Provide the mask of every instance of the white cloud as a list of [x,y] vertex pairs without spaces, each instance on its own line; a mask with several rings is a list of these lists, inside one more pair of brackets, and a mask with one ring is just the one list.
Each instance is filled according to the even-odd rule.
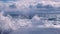
[[[22,1],[13,2],[11,3],[11,2],[8,2],[8,3],[3,3],[3,2],[0,2],[0,6],[2,6],[1,9],[3,9],[3,13],[4,11],[15,11],[16,10],[16,11],[20,11],[20,10],[23,11],[22,13],[24,13],[27,16],[27,14],[26,13],[29,13],[30,10],[35,11],[33,9],[30,9],[28,8],[29,5],[32,4],[32,5],[36,5],[37,3],[39,3],[39,2],[36,2],[39,1],[39,0],[36,1],[36,0],[26,0],[24,1],[24,0]],[[40,1],[40,3],[43,3],[43,4],[49,4],[49,5],[53,5],[53,7],[60,4],[59,2],[50,1],[50,0],[49,1],[44,1],[44,0]],[[8,7],[9,5],[14,4],[16,5],[17,8],[16,9],[12,9]],[[3,16],[0,17],[1,19],[6,19],[7,22],[7,19],[9,19],[9,22],[10,22],[10,18],[9,17],[8,18]],[[37,21],[39,21],[40,19],[39,17],[34,17],[33,19]],[[24,23],[25,22],[25,20],[22,20],[23,24],[21,26],[27,25]],[[26,20],[26,23],[31,22],[29,21],[27,22],[27,20]],[[21,20],[18,21],[18,23],[21,22]],[[55,4],[57,4],[55,5]],[[36,4],[35,3],[36,3]],[[22,8],[23,7],[23,8]],[[22,9],[22,10],[21,9]],[[36,12],[35,12],[36,13]],[[35,19],[34,18],[35,18]],[[4,20],[3,20],[4,21]]]
[[[33,29],[33,28],[49,28],[52,27],[52,28],[60,28],[59,26],[60,26],[60,25],[53,25],[53,22],[57,22],[57,24],[60,24],[58,23],[59,21],[57,22],[57,21],[49,21],[48,18],[46,18],[47,20],[44,20],[45,18],[44,17],[40,17],[38,16],[39,14],[36,13],[39,13],[39,12],[37,12],[37,8],[35,8],[35,6],[37,3],[42,3],[43,5],[46,6],[46,5],[52,5],[55,8],[60,6],[60,2],[55,2],[50,0],[48,1],[47,0],[26,0],[24,1],[24,0],[21,1],[16,1],[16,2],[7,2],[8,3],[0,2],[0,6],[1,8],[0,9],[1,9],[1,12],[0,12],[0,26],[2,29],[12,29],[12,30],[19,30],[20,29],[21,30],[21,29],[29,29],[29,28],[32,28]],[[3,13],[5,13],[6,10],[8,12],[10,11],[11,12],[11,11],[20,11],[20,13],[22,13],[23,15],[27,17],[25,19],[23,18],[22,20],[21,17],[23,16],[20,14],[21,15],[21,17],[16,18],[15,19],[11,17],[9,14],[8,16],[4,16]],[[11,8],[9,6],[15,4],[16,8]],[[31,16],[32,14],[33,16],[32,19],[27,19],[28,16]],[[31,8],[29,8],[29,5],[32,5],[34,7],[31,9]],[[50,17],[52,17],[51,15]],[[36,12],[35,9],[36,9]],[[1,13],[1,12],[3,12]],[[39,1],[39,2],[38,2]],[[45,12],[45,11],[44,11]],[[34,15],[33,15],[34,14]],[[36,14],[37,14],[37,15]],[[47,17],[48,17],[48,16]],[[59,16],[58,17],[59,17]]]

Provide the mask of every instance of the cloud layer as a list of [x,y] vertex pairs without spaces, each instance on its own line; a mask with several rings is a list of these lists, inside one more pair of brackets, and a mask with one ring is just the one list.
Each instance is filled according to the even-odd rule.
[[[21,32],[23,33],[21,34],[25,34],[22,32],[24,32],[27,33],[26,29],[27,30],[31,30],[29,29],[34,30],[41,28],[60,28],[60,2],[57,2],[49,0],[50,1],[44,0],[27,0],[23,1],[25,0],[19,0],[21,1],[17,1],[13,2],[15,1],[2,2],[1,0],[0,5],[0,27],[3,33],[8,33],[7,32],[8,31],[9,32],[14,31],[10,34],[14,34],[12,33],[18,34],[16,33],[14,32],[19,32],[17,31]],[[8,0],[6,0],[6,1],[7,1]],[[38,1],[39,1],[39,2],[38,3]],[[6,32],[5,32],[5,31],[6,31]],[[26,31],[26,32],[25,32],[25,31]]]

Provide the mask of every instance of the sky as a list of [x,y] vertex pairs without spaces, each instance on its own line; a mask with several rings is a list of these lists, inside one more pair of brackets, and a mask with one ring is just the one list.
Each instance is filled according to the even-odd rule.
[[[0,0],[0,34],[17,34],[17,33],[20,34],[20,33],[23,34],[60,34],[60,28],[59,30],[60,26],[60,0]],[[52,33],[52,31],[53,31],[53,32]],[[1,32],[2,32],[3,33],[1,33]]]
[[[5,2],[12,1],[19,1],[17,0],[0,0],[1,1]],[[43,0],[46,1],[53,1],[60,2],[60,0]]]

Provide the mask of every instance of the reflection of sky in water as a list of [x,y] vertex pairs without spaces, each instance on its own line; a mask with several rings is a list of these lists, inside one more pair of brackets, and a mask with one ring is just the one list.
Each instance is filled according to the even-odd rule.
[[[0,6],[1,8],[0,8],[0,34],[60,34],[59,31],[60,31],[59,27],[60,28],[60,5],[59,5],[60,3],[56,2],[55,1],[57,1],[55,0],[55,1],[52,1],[50,0],[48,1],[48,3],[46,3],[46,0],[45,0],[45,3],[44,0],[39,0],[40,2],[37,2],[36,0],[30,0],[29,2],[28,0],[25,1],[17,1],[17,0],[0,0],[0,1],[3,1],[3,2],[0,2]],[[15,1],[15,2],[8,2],[8,1]],[[6,1],[6,3],[4,3]],[[58,0],[59,1],[59,0]],[[16,1],[17,1],[17,2]]]

